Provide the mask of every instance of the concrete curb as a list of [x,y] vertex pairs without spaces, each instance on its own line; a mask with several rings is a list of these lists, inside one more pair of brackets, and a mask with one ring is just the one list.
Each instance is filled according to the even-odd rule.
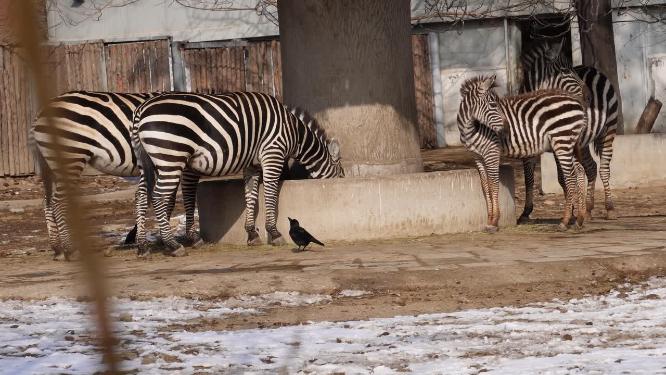
[[[442,172],[406,174],[377,177],[314,180],[285,181],[282,186],[279,204],[278,228],[288,241],[288,216],[299,220],[301,225],[322,241],[333,240],[345,240],[349,241],[394,238],[461,232],[479,231],[486,223],[486,205],[483,197],[478,174],[474,169]],[[205,181],[199,184],[198,199],[201,233],[205,241],[233,244],[245,244],[244,215],[243,183],[239,180],[223,181]],[[500,204],[501,214],[501,227],[515,224],[515,214],[513,172],[510,166],[501,168]],[[265,224],[263,189],[260,194],[256,225],[262,228]],[[261,230],[262,240],[266,239],[265,233]]]

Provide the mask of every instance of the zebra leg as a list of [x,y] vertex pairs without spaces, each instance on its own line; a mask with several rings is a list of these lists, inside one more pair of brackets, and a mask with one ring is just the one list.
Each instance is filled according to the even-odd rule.
[[185,170],[182,179],[182,192],[186,218],[186,237],[189,244],[194,247],[199,247],[202,243],[201,238],[196,228],[194,216],[196,205],[196,197],[198,184],[200,177],[199,175],[189,170]]
[[486,168],[482,159],[475,159],[475,164],[480,177],[480,181],[483,193],[487,208],[487,224],[483,231],[492,232],[497,232],[497,227],[491,227],[490,224],[493,218],[493,205],[490,191],[489,186],[487,173]]
[[264,183],[264,188],[266,212],[266,229],[268,236],[267,242],[274,245],[284,245],[286,242],[277,228],[277,221],[280,183],[279,178],[281,174],[285,158],[283,155],[275,154],[270,154],[263,157],[262,162],[262,171]]
[[615,137],[614,131],[607,133],[602,141],[597,141],[599,144],[597,148],[599,152],[600,161],[599,174],[604,187],[606,214],[606,218],[609,220],[613,220],[617,219],[617,213],[615,212],[614,205],[612,200],[610,184],[610,164],[613,152],[613,146],[612,144]]
[[261,245],[261,240],[255,224],[256,216],[256,208],[258,200],[259,188],[259,183],[261,175],[261,170],[253,166],[249,166],[244,172],[245,199],[246,201],[246,212],[245,229],[248,235],[247,244],[250,246]]
[[56,182],[51,202],[52,206],[51,212],[53,221],[55,224],[56,230],[58,234],[59,245],[57,250],[54,255],[54,260],[64,260],[69,259],[72,249],[67,220],[67,202],[64,190],[64,184]]
[[557,149],[553,147],[554,152],[559,169],[561,172],[565,187],[565,202],[562,221],[559,225],[560,230],[566,230],[572,217],[572,206],[577,199],[576,188],[576,177],[574,165],[573,150],[569,149]]
[[493,228],[494,227],[496,232],[498,226],[500,217],[499,198],[499,155],[494,159],[492,159],[487,162],[487,172],[489,187],[490,194],[492,202],[492,218],[490,223],[490,227]]
[[169,211],[172,207],[172,202],[174,194],[178,187],[182,170],[180,171],[169,171],[169,173],[157,173],[155,185],[153,193],[153,206],[159,227],[160,235],[169,255],[176,256],[183,256],[187,254],[183,246],[178,243],[174,238],[171,229],[169,221]]
[[592,156],[589,149],[589,146],[581,147],[582,157],[582,165],[587,180],[586,195],[586,210],[585,214],[587,220],[591,220],[592,216],[592,211],[594,207],[594,196],[596,179],[597,171],[597,165]]
[[56,222],[53,213],[52,200],[52,196],[45,196],[44,207],[45,216],[47,227],[48,238],[50,247],[54,253],[54,258],[58,258],[61,256],[62,252],[59,235]]
[[138,257],[143,257],[149,255],[149,250],[146,237],[145,223],[148,206],[148,198],[147,185],[143,174],[141,174],[135,195],[135,205],[137,241],[138,248],[137,253]]
[[522,159],[523,167],[524,171],[525,189],[525,204],[523,212],[518,219],[517,224],[522,224],[526,223],[529,219],[529,217],[533,210],[534,184],[534,172],[536,164],[537,158],[530,158],[528,159]]
[[584,220],[585,220],[588,214],[586,202],[586,172],[582,164],[578,162],[575,162],[574,169],[574,175],[576,186],[576,198],[577,198],[575,210],[576,214],[576,223],[579,228],[582,228]]
[[[573,214],[575,210],[575,208],[568,191],[566,186],[566,177],[562,169],[560,162],[556,156],[555,160],[557,171],[558,183],[559,183],[563,191],[565,197],[565,201],[571,202],[569,209],[569,222],[567,222],[567,226],[573,224],[574,216]],[[567,228],[559,228],[565,230]]]

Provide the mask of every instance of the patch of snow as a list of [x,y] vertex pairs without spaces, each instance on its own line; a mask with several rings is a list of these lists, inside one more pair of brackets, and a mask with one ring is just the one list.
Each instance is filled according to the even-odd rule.
[[256,308],[280,306],[298,306],[314,304],[332,300],[331,296],[316,294],[302,294],[298,292],[291,292],[277,291],[272,293],[255,296],[247,295],[241,295],[236,297],[232,297],[224,301],[224,305],[231,308]]
[[370,292],[362,290],[343,290],[338,293],[338,296],[343,297],[359,297],[364,295],[371,294]]
[[[635,287],[629,292],[615,291],[603,296],[533,304],[523,307],[477,309],[448,313],[342,322],[324,322],[268,329],[199,332],[188,329],[188,321],[197,318],[222,319],[234,312],[247,312],[275,301],[303,304],[323,297],[280,292],[264,296],[244,297],[219,303],[175,298],[167,298],[145,301],[115,300],[115,315],[121,318],[116,327],[121,353],[131,353],[122,368],[155,375],[169,369],[184,373],[203,371],[215,373],[330,373],[334,372],[391,374],[403,372],[453,374],[520,374],[527,373],[572,374],[664,373],[666,366],[666,279],[653,279],[644,287]],[[102,370],[99,355],[94,351],[90,324],[85,314],[86,305],[61,299],[42,301],[3,301],[0,306],[0,372],[49,374],[60,373],[84,374]]]

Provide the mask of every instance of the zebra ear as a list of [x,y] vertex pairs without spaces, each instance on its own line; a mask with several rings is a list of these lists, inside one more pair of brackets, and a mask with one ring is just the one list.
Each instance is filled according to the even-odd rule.
[[335,139],[331,139],[331,140],[328,144],[328,151],[333,161],[336,162],[340,159],[340,149],[338,141]]
[[490,76],[485,78],[482,82],[480,88],[483,93],[485,93],[492,89],[494,87],[496,87],[495,82],[496,78],[496,74],[494,74]]
[[546,58],[552,61],[552,60],[556,60],[560,55],[562,51],[563,47],[563,41],[561,40],[551,45],[547,50],[545,54]]

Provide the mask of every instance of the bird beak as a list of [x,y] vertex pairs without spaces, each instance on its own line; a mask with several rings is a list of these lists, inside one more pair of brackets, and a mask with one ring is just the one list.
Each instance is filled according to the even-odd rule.
[[291,222],[292,219],[289,217],[288,218]]

